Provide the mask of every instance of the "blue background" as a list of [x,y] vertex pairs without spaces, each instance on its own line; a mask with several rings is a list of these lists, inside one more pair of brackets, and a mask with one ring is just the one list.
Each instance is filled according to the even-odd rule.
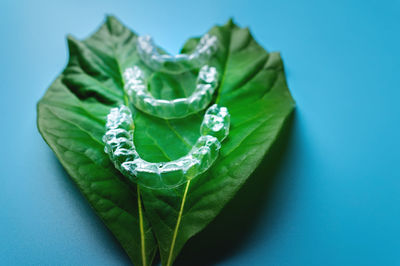
[[0,264],[31,265],[45,264],[60,265],[124,265],[129,263],[128,258],[70,181],[50,149],[41,138],[36,128],[36,103],[67,62],[66,34],[70,33],[79,38],[84,38],[93,32],[103,20],[105,14],[113,14],[138,33],[154,35],[156,41],[172,53],[176,53],[186,38],[204,33],[215,23],[224,24],[231,15],[240,26],[249,26],[258,42],[270,51],[280,51],[284,60],[289,87],[297,103],[297,109],[289,145],[281,167],[276,173],[277,183],[240,249],[218,260],[218,265],[400,265],[400,118],[400,1],[394,1],[214,1],[76,1],[2,1],[0,5],[0,87],[1,128],[0,177]]

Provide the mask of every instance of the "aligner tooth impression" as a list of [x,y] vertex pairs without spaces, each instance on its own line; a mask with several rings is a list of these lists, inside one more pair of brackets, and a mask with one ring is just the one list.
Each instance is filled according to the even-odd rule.
[[[144,62],[154,70],[172,73],[180,73],[184,71],[186,67],[199,68],[209,61],[218,48],[218,41],[217,37],[206,33],[200,40],[193,52],[189,54],[181,54],[173,56],[168,54],[160,54],[158,49],[152,37],[148,35],[138,37],[137,42],[137,51],[143,62]],[[177,63],[173,68],[169,67],[169,63]]]
[[[110,113],[107,117],[107,130],[103,138],[105,145],[105,152],[109,154],[110,159],[114,162],[115,167],[119,170],[132,181],[146,187],[158,189],[175,187],[199,175],[207,170],[211,166],[218,156],[218,153],[221,147],[221,142],[228,136],[230,123],[229,114],[225,107],[220,107],[214,103],[207,111],[204,119],[201,125],[201,135],[187,155],[173,161],[157,163],[149,162],[142,159],[137,152],[133,140],[133,132],[129,130],[133,123],[128,106],[122,105],[118,108],[112,108]],[[208,115],[216,116],[222,119],[207,120]]]
[[[180,98],[172,100],[155,99],[148,90],[146,80],[144,73],[138,65],[131,68],[127,68],[124,72],[123,76],[125,83],[124,89],[130,100],[135,106],[137,109],[154,116],[166,119],[171,119],[182,118],[202,110],[208,106],[212,99],[213,94],[218,85],[218,73],[215,67],[204,65],[200,70],[197,79],[194,92],[188,98]],[[178,102],[181,108],[177,108],[176,109]]]
[[[176,187],[192,179],[208,170],[217,158],[221,147],[221,142],[229,135],[230,115],[227,108],[214,104],[206,110],[200,129],[200,136],[187,155],[173,161],[156,163],[146,161],[140,157],[136,150],[133,139],[133,120],[131,110],[125,105],[111,109],[107,117],[106,130],[103,139],[105,146],[104,150],[119,171],[131,181],[148,188],[157,189],[164,189]],[[194,51],[189,54],[182,54],[175,56],[160,54],[151,36],[139,36],[137,43],[137,49],[142,61],[154,70],[172,73],[179,73],[188,68],[200,68],[193,93],[186,98],[178,98],[173,100],[155,99],[148,90],[146,78],[141,68],[136,65],[124,71],[123,76],[125,84],[124,90],[129,100],[137,109],[154,116],[165,119],[178,119],[202,111],[211,103],[212,96],[218,85],[218,73],[216,68],[205,64],[216,51],[218,44],[217,37],[206,34],[201,39]],[[172,71],[167,63],[176,64],[176,67]]]

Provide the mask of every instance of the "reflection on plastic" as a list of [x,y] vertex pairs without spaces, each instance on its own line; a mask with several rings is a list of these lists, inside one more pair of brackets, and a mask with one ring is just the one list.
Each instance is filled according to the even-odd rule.
[[156,163],[144,161],[137,152],[133,140],[133,124],[132,115],[130,109],[123,105],[118,108],[113,108],[107,117],[106,132],[103,138],[105,145],[105,152],[109,154],[111,160],[117,169],[123,173],[128,179],[140,185],[154,189],[164,189],[176,187],[199,175],[209,169],[218,156],[222,141],[226,138],[229,133],[230,121],[230,116],[226,107],[220,107],[214,103],[206,112],[200,130],[201,135],[187,155],[173,161]]
[[193,68],[199,68],[208,62],[218,48],[218,40],[216,36],[205,34],[200,40],[193,52],[189,54],[179,54],[174,56],[167,54],[160,54],[157,47],[154,42],[152,37],[147,35],[138,37],[137,48],[138,53],[142,60],[152,69],[158,71],[177,74]]
[[125,83],[124,89],[130,100],[139,110],[154,116],[166,119],[182,118],[191,114],[196,113],[204,109],[208,106],[212,99],[213,94],[218,84],[218,74],[216,68],[205,65],[200,69],[196,83],[196,87],[192,95],[186,98],[179,98],[172,100],[155,99],[148,90],[148,86],[143,71],[137,66],[125,70],[123,75]]

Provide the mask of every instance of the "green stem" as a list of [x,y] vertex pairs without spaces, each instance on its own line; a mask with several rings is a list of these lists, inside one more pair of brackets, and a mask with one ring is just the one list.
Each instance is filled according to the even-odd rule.
[[[144,230],[143,215],[142,204],[141,200],[140,189],[139,185],[137,185],[137,202],[138,206],[139,222],[140,231],[141,241],[141,248],[142,264],[143,266],[147,266],[146,253],[145,237]],[[129,108],[129,99],[125,92],[124,94],[124,101],[125,105]],[[134,126],[132,123],[131,129],[134,130]]]
[[174,232],[172,240],[169,254],[168,259],[166,266],[171,266],[172,264],[173,253],[177,236],[182,216],[185,203],[189,186],[190,184],[190,179],[186,184],[185,190],[183,196],[177,221]]
[[139,218],[139,222],[141,237],[141,248],[142,262],[143,266],[145,266],[147,265],[145,247],[145,239],[143,221],[142,204],[141,202],[140,189],[138,185],[137,186],[137,196],[138,206]]

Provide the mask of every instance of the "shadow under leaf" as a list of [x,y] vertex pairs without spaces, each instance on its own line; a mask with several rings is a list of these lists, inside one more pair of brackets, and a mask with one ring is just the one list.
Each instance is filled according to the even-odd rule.
[[255,233],[255,230],[259,224],[261,214],[269,209],[268,203],[269,203],[273,193],[279,187],[283,180],[278,180],[279,172],[285,164],[285,159],[288,149],[291,145],[293,133],[294,111],[288,118],[283,127],[281,132],[268,153],[259,166],[242,187],[235,196],[224,208],[218,216],[201,232],[189,240],[175,261],[174,265],[212,265],[222,261],[231,255],[240,251],[244,246],[250,235]]

